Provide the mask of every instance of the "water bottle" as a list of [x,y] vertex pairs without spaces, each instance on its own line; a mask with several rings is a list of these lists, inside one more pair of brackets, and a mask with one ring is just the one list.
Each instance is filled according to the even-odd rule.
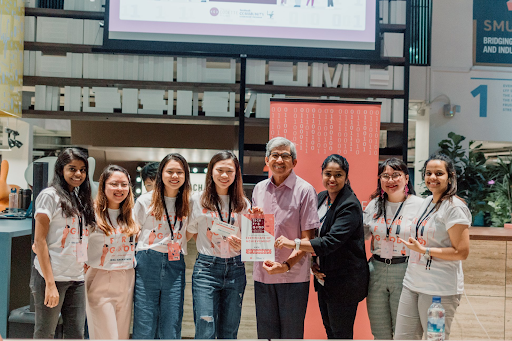
[[432,299],[432,305],[429,307],[428,312],[427,337],[427,341],[443,341],[445,338],[445,311],[441,303],[441,297],[435,295]]
[[17,193],[15,188],[11,188],[11,191],[9,195],[9,211],[12,213],[17,213],[18,209],[18,193]]

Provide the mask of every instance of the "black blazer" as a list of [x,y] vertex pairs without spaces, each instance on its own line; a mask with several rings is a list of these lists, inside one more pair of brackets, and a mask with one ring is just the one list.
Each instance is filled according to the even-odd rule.
[[[340,300],[345,304],[354,304],[364,299],[368,294],[369,271],[365,250],[362,210],[361,204],[349,186],[344,186],[327,212],[320,235],[310,241],[316,255],[320,260],[320,271],[326,275],[324,288],[329,296]],[[318,207],[324,203],[328,195],[327,190],[318,194]],[[316,291],[320,285],[315,278],[314,283]]]

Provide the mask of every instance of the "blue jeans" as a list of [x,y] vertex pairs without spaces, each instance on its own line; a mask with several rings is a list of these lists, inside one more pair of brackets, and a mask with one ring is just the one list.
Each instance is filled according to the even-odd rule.
[[168,254],[152,250],[143,250],[136,253],[137,264],[135,271],[134,306],[133,339],[181,339],[181,331],[183,311],[185,280],[185,263],[182,254],[179,261],[168,261]]
[[242,262],[240,256],[225,259],[223,258],[198,254],[194,268],[192,278],[192,285],[193,305],[195,328],[195,339],[236,339],[240,322],[242,304],[246,283],[245,266]]
[[304,321],[307,307],[309,291],[309,282],[290,283],[268,284],[254,281],[257,328],[258,339],[303,339],[304,335]]

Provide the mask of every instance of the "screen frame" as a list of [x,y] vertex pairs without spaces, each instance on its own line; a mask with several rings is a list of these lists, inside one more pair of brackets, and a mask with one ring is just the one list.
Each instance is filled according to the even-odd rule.
[[103,45],[95,49],[95,52],[131,53],[141,54],[174,55],[197,57],[218,57],[264,59],[272,59],[298,61],[335,61],[346,62],[354,59],[371,61],[380,60],[381,46],[379,16],[379,0],[375,1],[376,8],[375,23],[375,48],[371,50],[347,49],[337,49],[264,45],[252,45],[205,43],[174,42],[109,39],[109,26],[110,0],[106,0],[105,11]]

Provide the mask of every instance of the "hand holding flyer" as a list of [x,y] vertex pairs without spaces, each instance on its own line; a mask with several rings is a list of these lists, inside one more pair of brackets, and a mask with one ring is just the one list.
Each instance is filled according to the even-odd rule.
[[242,217],[242,251],[241,253],[242,261],[256,261],[275,260],[275,251],[274,244],[275,240],[274,227],[274,214],[244,214]]
[[220,235],[224,237],[228,237],[232,235],[236,235],[237,233],[237,227],[219,220],[220,219],[215,219],[211,229],[212,232]]

